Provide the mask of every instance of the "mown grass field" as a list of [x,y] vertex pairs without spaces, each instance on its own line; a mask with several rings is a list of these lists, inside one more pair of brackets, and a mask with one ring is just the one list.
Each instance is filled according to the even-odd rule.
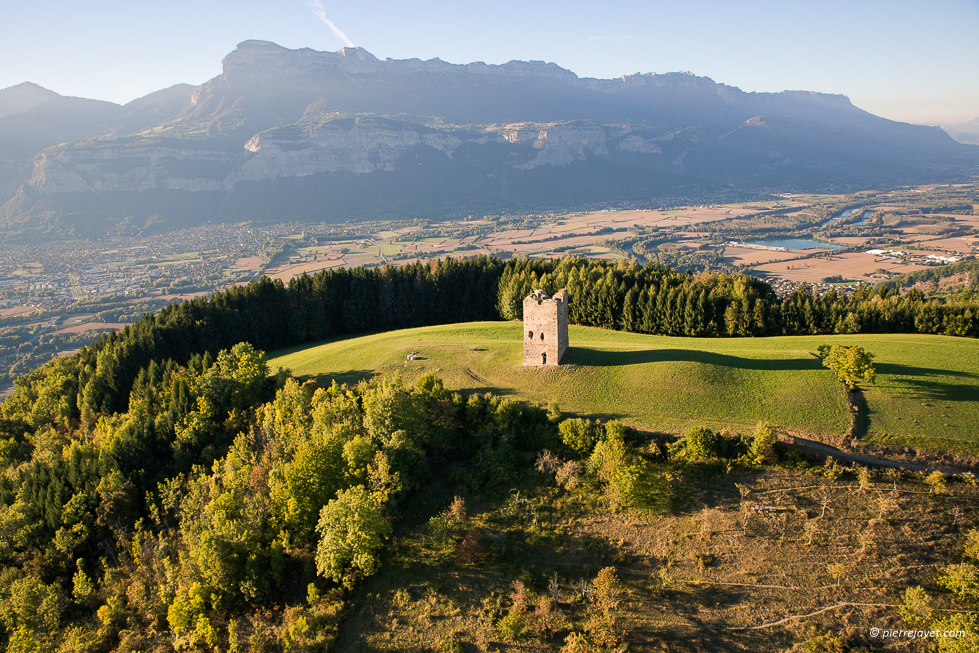
[[[570,347],[561,368],[522,367],[522,327],[520,323],[485,322],[410,329],[332,342],[299,350],[274,352],[270,366],[290,369],[295,376],[313,377],[322,383],[353,382],[378,374],[401,374],[407,384],[425,373],[440,375],[448,388],[461,391],[491,391],[542,404],[557,402],[563,411],[607,419],[618,418],[639,428],[678,433],[696,424],[745,430],[764,418],[790,431],[831,438],[845,434],[851,421],[843,388],[812,354],[821,343],[859,344],[876,355],[878,383],[864,389],[870,417],[866,440],[955,453],[979,453],[979,341],[922,335],[817,336],[731,339],[673,338],[616,332],[586,327],[570,327]],[[406,362],[406,353],[417,351],[419,360]]]

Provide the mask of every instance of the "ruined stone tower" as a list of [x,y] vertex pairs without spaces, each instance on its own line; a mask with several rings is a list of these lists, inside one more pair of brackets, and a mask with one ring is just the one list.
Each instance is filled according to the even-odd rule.
[[537,290],[523,300],[524,340],[524,365],[547,365],[558,366],[568,346],[568,301],[566,289],[561,289],[551,298],[542,290]]

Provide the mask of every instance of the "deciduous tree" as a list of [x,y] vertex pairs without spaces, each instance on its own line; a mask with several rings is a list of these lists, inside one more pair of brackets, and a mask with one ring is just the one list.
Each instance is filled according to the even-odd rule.
[[316,552],[316,563],[318,573],[337,582],[346,582],[349,578],[349,571],[353,569],[359,576],[368,576],[374,573],[378,566],[377,552],[392,530],[379,507],[375,504],[366,488],[358,485],[343,491],[323,509],[316,529],[321,538]]
[[822,360],[824,366],[833,371],[842,382],[851,390],[856,389],[858,381],[874,383],[876,374],[873,362],[875,355],[858,346],[835,344],[831,346],[823,345],[818,348],[818,354]]

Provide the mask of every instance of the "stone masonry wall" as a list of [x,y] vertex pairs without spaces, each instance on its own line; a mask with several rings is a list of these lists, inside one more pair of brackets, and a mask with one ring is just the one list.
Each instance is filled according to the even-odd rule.
[[523,335],[524,345],[524,365],[543,365],[558,366],[568,346],[568,303],[566,289],[561,289],[551,298],[543,290],[537,290],[523,300],[524,329]]

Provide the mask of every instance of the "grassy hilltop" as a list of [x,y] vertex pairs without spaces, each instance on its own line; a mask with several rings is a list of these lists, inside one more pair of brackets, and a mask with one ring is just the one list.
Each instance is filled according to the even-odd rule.
[[[500,392],[537,403],[557,402],[565,412],[619,419],[645,429],[679,432],[693,425],[745,429],[763,418],[790,430],[824,436],[845,434],[851,420],[842,387],[812,354],[820,344],[836,342],[859,345],[876,354],[877,384],[864,389],[869,413],[868,440],[941,451],[977,454],[979,446],[979,344],[976,340],[924,335],[880,335],[713,339],[659,337],[572,326],[566,364],[558,368],[523,368],[520,323],[484,322],[401,330],[274,354],[271,366],[291,369],[294,375],[316,377],[321,381],[353,382],[378,374],[402,373],[407,383],[424,374],[438,374],[450,389]],[[417,350],[419,360],[406,362],[406,353]]]

